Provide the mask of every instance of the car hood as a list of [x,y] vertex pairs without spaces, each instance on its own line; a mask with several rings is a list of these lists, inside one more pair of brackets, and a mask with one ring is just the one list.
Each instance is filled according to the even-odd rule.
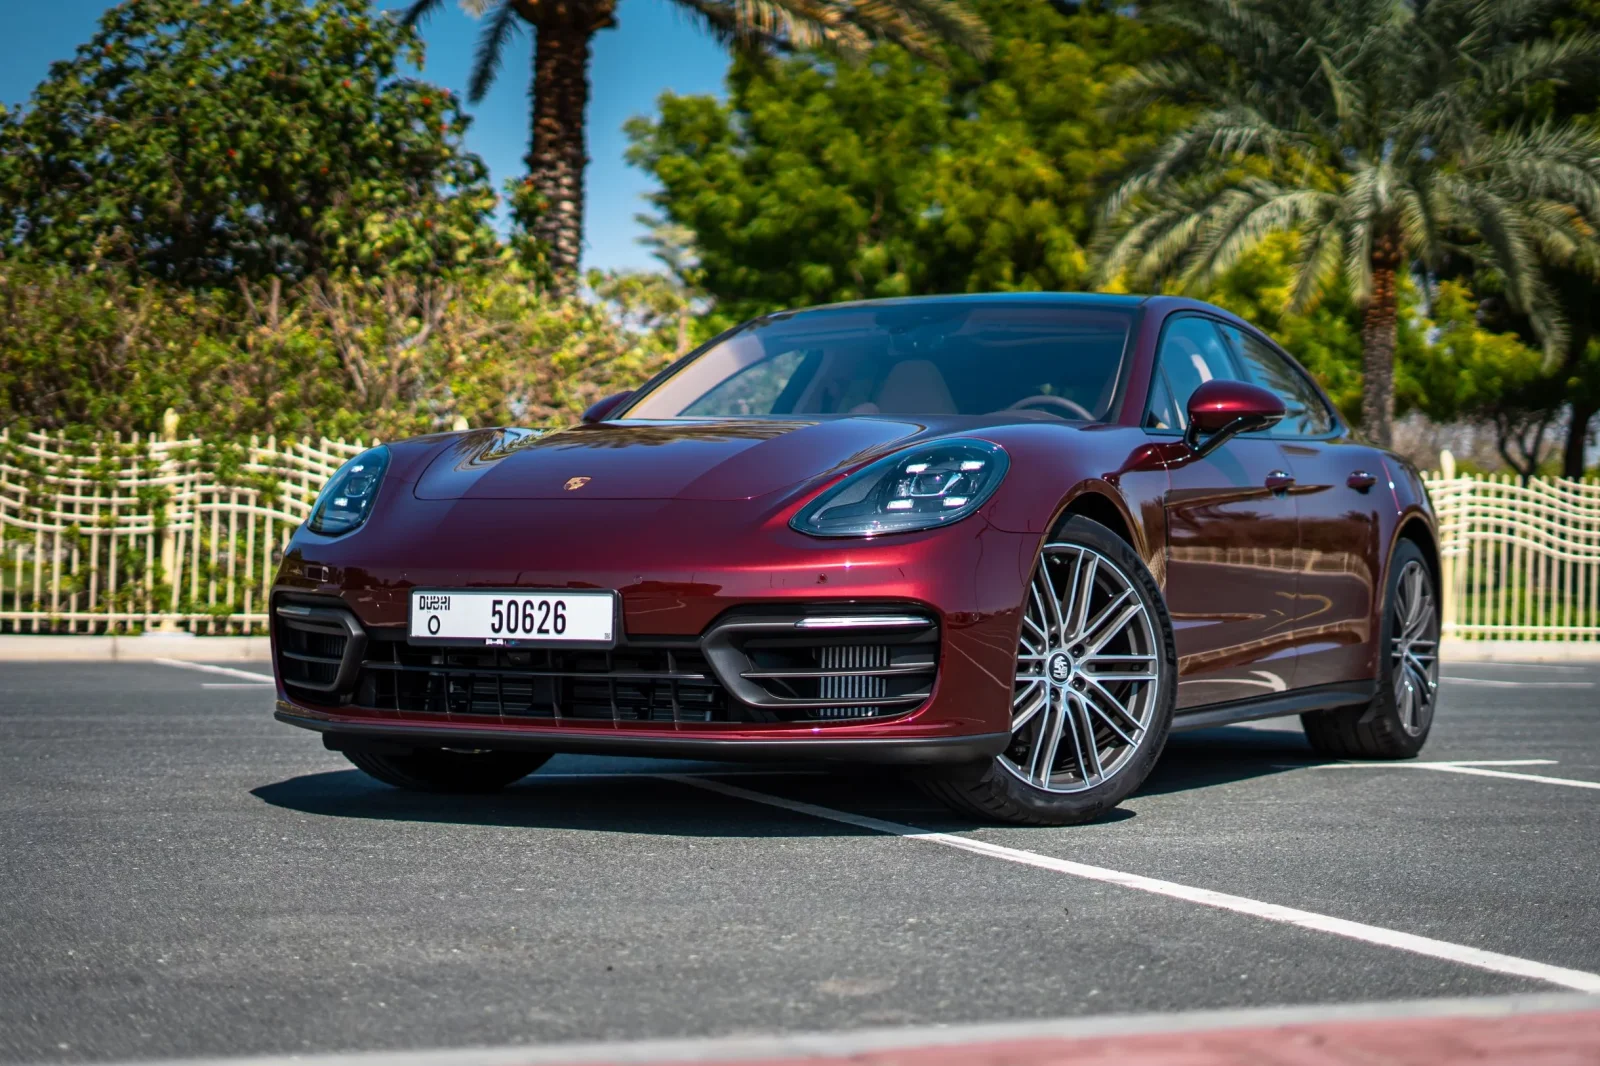
[[880,416],[808,419],[625,421],[595,423],[544,435],[516,429],[467,432],[449,443],[431,462],[415,484],[414,494],[421,499],[549,499],[554,498],[735,500],[763,495],[875,457],[921,437],[933,436],[947,427]]

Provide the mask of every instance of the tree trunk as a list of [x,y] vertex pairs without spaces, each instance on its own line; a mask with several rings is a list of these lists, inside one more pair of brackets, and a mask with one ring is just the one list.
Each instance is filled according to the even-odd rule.
[[1371,257],[1372,289],[1370,299],[1363,311],[1362,337],[1363,349],[1363,387],[1361,408],[1363,429],[1370,440],[1386,449],[1392,445],[1394,409],[1394,358],[1397,336],[1397,276],[1402,260],[1398,237],[1387,233],[1375,241]]
[[1562,477],[1581,480],[1585,470],[1585,457],[1589,426],[1597,412],[1594,403],[1590,401],[1574,401],[1563,454]]
[[1595,382],[1594,367],[1585,365],[1585,358],[1592,335],[1592,311],[1583,303],[1581,317],[1576,314],[1570,328],[1567,357],[1561,372],[1570,381],[1577,379],[1578,385],[1570,391],[1570,418],[1563,452],[1562,477],[1581,480],[1585,469],[1585,455],[1590,424],[1600,407],[1600,383]]
[[546,203],[533,228],[533,236],[542,243],[548,256],[556,294],[569,297],[576,291],[583,233],[584,198],[583,181],[587,160],[585,140],[585,112],[589,88],[587,72],[592,34],[609,23],[609,4],[602,4],[605,13],[598,21],[586,6],[553,5],[555,17],[541,20],[537,26],[532,90],[532,134],[530,151],[526,159],[533,187]]

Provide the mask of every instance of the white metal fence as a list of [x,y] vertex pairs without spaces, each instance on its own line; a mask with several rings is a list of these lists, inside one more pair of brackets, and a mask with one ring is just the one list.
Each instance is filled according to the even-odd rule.
[[0,433],[0,633],[117,633],[182,629],[201,634],[264,633],[266,596],[282,546],[307,515],[322,484],[363,443],[250,441],[247,445],[212,446],[202,441],[136,437],[83,442],[56,435]]
[[1451,464],[1446,458],[1444,474],[1428,475],[1427,482],[1440,525],[1444,636],[1471,639],[1522,639],[1567,641],[1600,641],[1600,485],[1591,480],[1533,479],[1526,485],[1508,475],[1449,476]]
[[[201,634],[260,633],[266,624],[265,601],[280,550],[308,512],[322,483],[364,443],[255,441],[231,447],[151,436],[83,442],[56,435],[0,433],[0,633],[121,633],[178,628]],[[1446,456],[1443,473],[1426,478],[1439,518],[1446,637],[1600,641],[1600,484],[1537,478],[1525,486],[1508,476],[1455,475]]]

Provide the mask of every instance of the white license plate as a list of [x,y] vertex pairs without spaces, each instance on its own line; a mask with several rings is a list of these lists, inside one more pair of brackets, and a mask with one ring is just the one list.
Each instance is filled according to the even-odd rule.
[[411,592],[409,634],[411,640],[505,646],[574,645],[611,648],[615,643],[616,595],[613,591],[415,590]]

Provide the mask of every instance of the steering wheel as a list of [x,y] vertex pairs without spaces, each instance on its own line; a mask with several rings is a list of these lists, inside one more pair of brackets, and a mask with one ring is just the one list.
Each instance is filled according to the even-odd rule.
[[1041,407],[1057,406],[1065,409],[1074,416],[1087,421],[1095,421],[1091,412],[1078,403],[1065,397],[1047,394],[1037,394],[1021,399],[1004,410],[1024,410]]

